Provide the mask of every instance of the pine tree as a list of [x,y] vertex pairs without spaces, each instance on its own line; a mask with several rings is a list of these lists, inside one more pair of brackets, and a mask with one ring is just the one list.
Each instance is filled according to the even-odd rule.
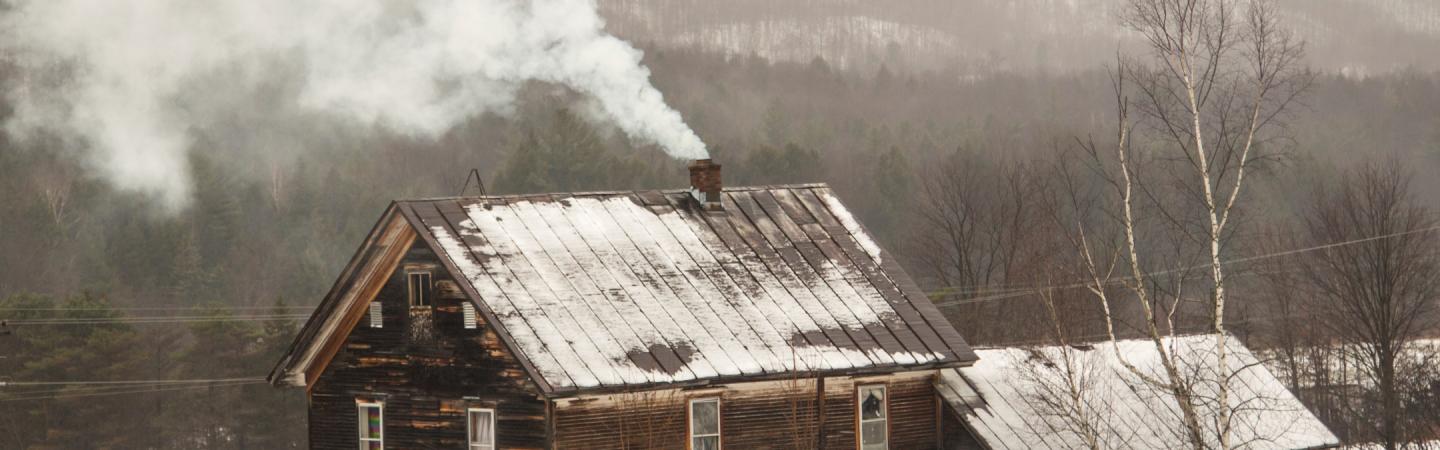
[[[133,350],[139,346],[138,334],[128,325],[113,322],[119,317],[105,298],[82,294],[58,303],[59,311],[37,311],[26,316],[33,318],[69,319],[73,323],[17,327],[16,333],[7,337],[19,340],[17,359],[19,367],[11,373],[15,381],[76,381],[133,379],[142,370]],[[65,385],[29,388],[7,392],[7,408],[32,419],[5,423],[29,423],[8,433],[24,443],[17,448],[136,448],[153,432],[145,415],[128,413],[134,410],[132,389],[109,388],[81,385]],[[31,305],[54,305],[53,300],[22,297],[4,303]]]

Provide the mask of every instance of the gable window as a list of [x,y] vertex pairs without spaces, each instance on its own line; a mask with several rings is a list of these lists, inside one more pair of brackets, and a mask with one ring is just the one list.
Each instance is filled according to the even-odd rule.
[[690,450],[717,450],[721,449],[720,408],[720,398],[705,398],[703,399],[692,399],[689,403],[689,420]]
[[888,446],[888,404],[886,396],[886,389],[884,385],[859,386],[857,399],[860,442],[860,450],[886,450]]
[[383,450],[383,440],[384,421],[383,416],[383,404],[376,402],[362,402],[357,402],[358,414],[359,448],[363,450]]
[[493,409],[469,408],[467,412],[468,450],[495,450],[495,413]]
[[407,273],[409,297],[409,302],[411,306],[422,306],[427,307],[431,305],[431,273],[427,271],[416,271]]

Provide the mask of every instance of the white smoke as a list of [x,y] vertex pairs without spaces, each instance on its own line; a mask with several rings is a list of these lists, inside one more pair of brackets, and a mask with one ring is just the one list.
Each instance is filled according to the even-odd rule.
[[[651,84],[639,50],[605,32],[594,0],[173,0],[121,1],[87,0],[19,0],[3,17],[0,45],[21,71],[22,81],[8,93],[17,111],[5,128],[18,137],[59,136],[86,153],[88,163],[117,187],[154,194],[173,206],[185,205],[190,195],[186,156],[196,129],[215,125],[215,118],[200,118],[182,97],[197,91],[217,94],[213,98],[243,98],[269,75],[265,70],[281,60],[299,68],[302,78],[287,107],[345,118],[407,134],[434,137],[483,112],[511,112],[519,88],[528,81],[560,83],[592,98],[605,118],[634,139],[657,144],[678,159],[706,158],[706,147]],[[205,105],[202,112],[225,108]]]

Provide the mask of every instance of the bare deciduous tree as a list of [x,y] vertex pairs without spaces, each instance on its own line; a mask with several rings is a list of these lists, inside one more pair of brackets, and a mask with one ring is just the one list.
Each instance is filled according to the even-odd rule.
[[1409,175],[1395,162],[1365,165],[1345,175],[1334,189],[1321,188],[1310,216],[1304,225],[1306,236],[1316,245],[1364,240],[1357,244],[1332,246],[1300,260],[1303,275],[1319,302],[1321,319],[1340,341],[1343,356],[1374,385],[1376,398],[1364,403],[1376,408],[1362,414],[1374,437],[1390,450],[1405,442],[1411,433],[1405,429],[1405,405],[1402,388],[1410,374],[1403,373],[1406,356],[1417,339],[1440,324],[1436,316],[1440,303],[1440,239],[1433,231],[1438,223],[1431,212],[1416,204],[1411,196]]
[[661,449],[682,447],[686,445],[683,434],[678,434],[673,431],[686,425],[686,400],[674,391],[644,391],[620,393],[613,396],[620,410],[627,413],[616,415],[615,422],[620,440],[619,447],[625,449]]

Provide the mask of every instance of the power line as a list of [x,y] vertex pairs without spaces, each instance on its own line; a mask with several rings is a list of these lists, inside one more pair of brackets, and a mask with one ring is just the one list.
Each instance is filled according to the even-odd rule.
[[0,311],[105,311],[109,310],[118,311],[187,311],[191,310],[200,311],[256,310],[274,310],[278,309],[287,310],[293,309],[300,310],[307,310],[315,308],[315,306],[287,305],[283,306],[165,306],[143,307],[110,306],[94,307],[0,307]]
[[35,400],[45,400],[79,398],[133,394],[188,390],[205,389],[217,387],[230,387],[259,384],[264,383],[263,379],[258,381],[242,381],[194,386],[185,386],[154,389],[141,389],[114,391],[87,393],[82,393],[71,395],[56,395],[30,396],[7,398],[0,398],[0,402],[5,402]]
[[[55,388],[54,385],[38,389],[11,391],[7,393],[12,397],[29,396],[44,394],[68,394],[106,392],[114,392],[144,388],[151,388],[206,384],[208,383],[151,383],[147,384],[96,385],[81,385],[77,387],[67,387]],[[251,381],[264,381],[258,377],[249,379],[236,379],[232,381],[223,381],[223,383]]]
[[136,324],[177,323],[241,322],[258,321],[282,321],[308,318],[310,314],[280,314],[274,315],[240,316],[161,316],[139,317],[85,318],[53,318],[6,320],[7,325],[21,326],[64,325]]
[[[1034,294],[1046,289],[1066,289],[1088,287],[1092,283],[1078,283],[1070,285],[1060,285],[1044,286],[1026,290],[1014,291],[987,296],[973,298],[934,302],[939,307],[946,307],[967,304],[981,303],[991,301],[1009,298],[1021,297]],[[1283,270],[1281,271],[1252,272],[1230,275],[1229,278],[1237,278],[1243,276],[1269,275],[1294,272],[1296,270]],[[1207,277],[1209,274],[1195,274],[1182,279],[1193,279]],[[1118,280],[1111,280],[1104,283],[1109,284],[1119,283]]]
[[[1254,261],[1298,254],[1391,238],[1440,230],[1440,225],[1429,227],[1320,245],[1272,253],[1251,256],[1222,261],[1220,265],[1227,265]],[[1094,282],[1078,282],[1071,284],[1036,286],[1032,289],[979,297],[935,302],[936,306],[943,307],[964,304],[971,304],[1024,296],[1045,290],[1054,289],[1076,289],[1090,286]],[[1179,272],[1183,272],[1208,268],[1210,264],[1192,266],[1165,270],[1149,273],[1148,276],[1164,275]],[[1131,277],[1122,277],[1104,281],[1103,284],[1115,284],[1121,282]]]
[[0,387],[7,386],[40,386],[67,385],[71,386],[80,385],[123,385],[146,384],[178,384],[244,381],[263,381],[264,377],[244,377],[239,378],[193,379],[167,379],[145,380],[107,380],[85,381],[0,381]]

